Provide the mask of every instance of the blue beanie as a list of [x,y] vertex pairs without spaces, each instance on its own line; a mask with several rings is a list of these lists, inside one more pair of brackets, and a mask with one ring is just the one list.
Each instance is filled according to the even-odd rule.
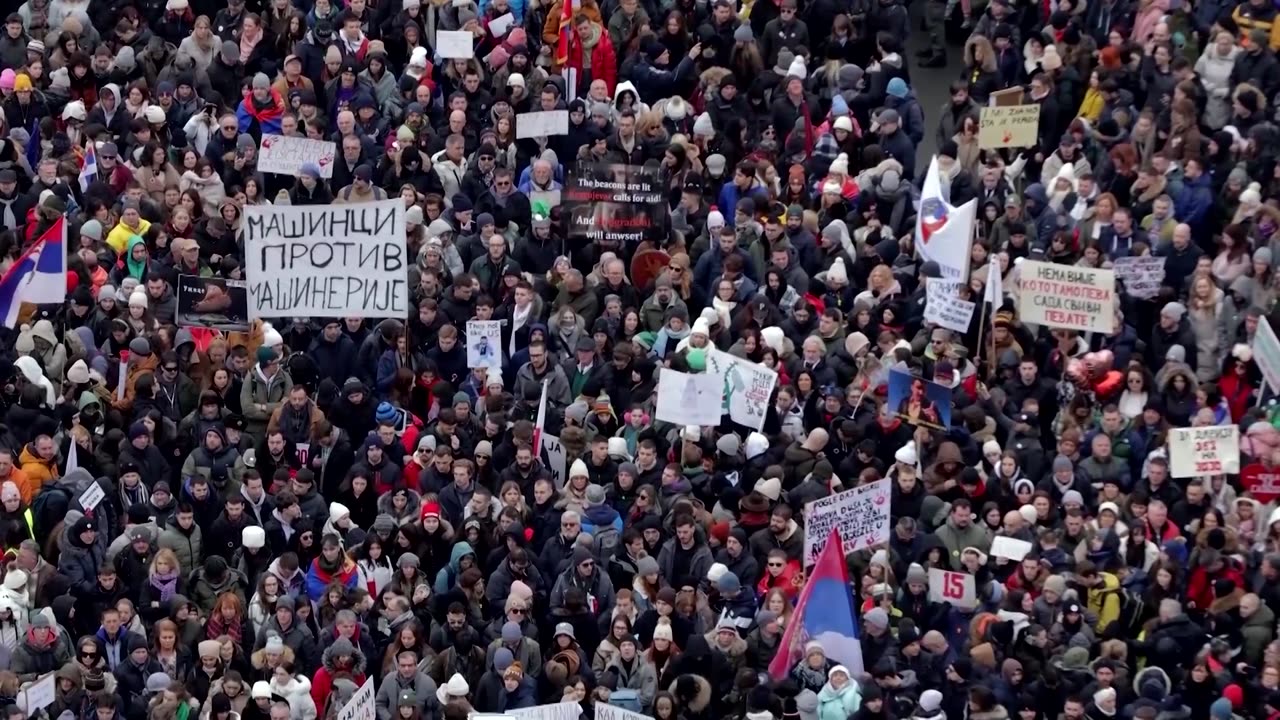
[[889,81],[887,85],[887,93],[895,97],[902,98],[906,96],[908,92],[908,86],[902,78],[896,77]]
[[318,181],[321,177],[321,171],[318,165],[313,162],[307,162],[302,165],[300,169],[301,175],[309,176]]
[[846,115],[850,112],[846,101],[841,95],[837,94],[832,98],[831,107],[831,114],[834,116],[841,116]]
[[397,422],[400,416],[394,407],[388,402],[381,402],[376,409],[375,420],[379,423],[392,423]]
[[1221,697],[1211,704],[1209,711],[1210,716],[1215,720],[1231,720],[1233,713],[1233,708],[1229,699]]

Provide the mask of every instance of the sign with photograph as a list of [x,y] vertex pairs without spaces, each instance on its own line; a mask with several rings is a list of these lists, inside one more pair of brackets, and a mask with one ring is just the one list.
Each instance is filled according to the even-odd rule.
[[177,307],[176,324],[180,326],[209,328],[227,331],[248,331],[250,324],[247,287],[244,281],[229,280],[180,274],[177,291]]
[[493,320],[489,321],[466,321],[466,335],[468,367],[472,369],[483,367],[500,370],[502,366],[501,331],[501,321]]
[[319,167],[321,179],[332,179],[334,162],[336,157],[336,144],[331,141],[315,140],[310,138],[269,134],[264,134],[261,140],[257,166],[260,171],[288,175],[296,177],[300,174],[302,166],[307,163],[314,163]]

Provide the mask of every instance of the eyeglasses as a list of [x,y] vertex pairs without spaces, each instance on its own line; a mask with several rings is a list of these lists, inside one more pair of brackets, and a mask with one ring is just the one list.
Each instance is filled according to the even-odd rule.
[[525,614],[525,610],[521,608],[512,608],[507,611],[511,614],[521,615]]
[[668,270],[672,272],[677,273],[683,272],[683,268],[681,266],[673,265],[668,266]]
[[588,560],[579,564],[580,567],[593,567],[595,563],[593,560]]
[[779,568],[784,567],[784,563],[780,562],[771,562],[767,563],[768,568],[769,567]]
[[90,659],[98,657],[98,653],[93,651],[81,651],[80,656],[86,658],[90,658]]
[[512,187],[512,183],[509,181],[498,181],[494,183],[496,187]]
[[162,369],[166,372],[175,373],[179,370],[176,366],[167,366]]

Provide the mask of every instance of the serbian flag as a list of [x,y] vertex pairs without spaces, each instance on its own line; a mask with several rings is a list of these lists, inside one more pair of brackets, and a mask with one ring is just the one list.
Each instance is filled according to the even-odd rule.
[[15,327],[22,304],[60,304],[65,302],[67,294],[66,219],[61,217],[29,247],[0,279],[0,318],[6,326]]
[[566,84],[566,101],[570,102],[576,98],[577,88],[577,70],[571,67],[569,62],[571,49],[576,31],[573,24],[573,17],[575,0],[563,0],[559,26],[559,37],[555,54],[555,66],[561,69]]
[[82,192],[86,192],[91,184],[96,180],[98,173],[98,166],[96,160],[95,143],[89,142],[86,148],[82,166],[79,175],[79,181]]
[[859,636],[859,625],[848,576],[848,571],[838,530],[833,529],[818,557],[801,592],[791,621],[787,623],[778,651],[767,670],[774,680],[784,680],[795,664],[803,660],[805,644],[816,641],[821,645],[826,656],[845,666],[855,675],[864,671]]
[[538,412],[534,430],[533,441],[533,456],[537,458],[541,457],[542,443],[542,437],[545,427],[547,404],[548,387],[550,378],[545,378],[542,384],[542,390]]

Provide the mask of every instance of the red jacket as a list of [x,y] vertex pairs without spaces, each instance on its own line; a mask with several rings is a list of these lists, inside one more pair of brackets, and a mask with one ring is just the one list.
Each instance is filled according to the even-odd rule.
[[[614,94],[617,81],[617,57],[607,30],[602,27],[600,40],[591,52],[591,78],[605,80],[607,87],[607,92],[611,98]],[[583,60],[583,44],[575,31],[570,34],[569,67],[579,70],[579,82],[582,78]]]

